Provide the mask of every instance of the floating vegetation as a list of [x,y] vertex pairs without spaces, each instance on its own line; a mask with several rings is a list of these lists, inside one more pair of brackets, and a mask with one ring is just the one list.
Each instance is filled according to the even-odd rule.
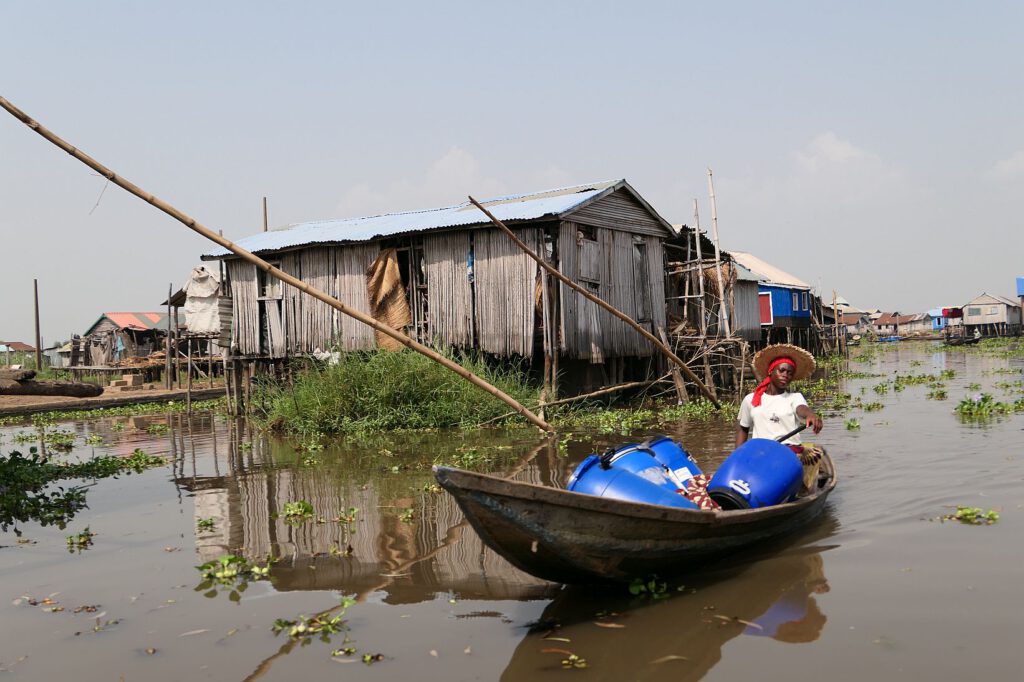
[[212,516],[207,518],[201,518],[197,519],[197,530],[201,532],[211,532],[215,530],[215,520]]
[[715,418],[734,419],[738,412],[738,403],[723,402],[721,408],[717,408],[709,400],[698,399],[679,405],[633,408],[603,409],[599,411],[587,412],[581,407],[567,414],[555,416],[552,420],[557,426],[593,429],[602,434],[617,434],[624,435],[643,428],[656,427],[677,423],[684,420],[697,421],[704,421]]
[[957,521],[969,525],[991,525],[995,523],[999,520],[999,513],[992,508],[986,511],[981,508],[957,505],[955,512],[938,517],[940,521]]
[[102,446],[104,443],[103,439],[101,435],[94,433],[90,433],[84,440],[87,445],[96,446]]
[[653,575],[646,578],[636,578],[629,584],[628,588],[631,595],[636,596],[644,596],[656,600],[664,599],[670,596],[668,583]]
[[286,522],[296,524],[304,522],[313,518],[315,513],[313,506],[307,500],[297,500],[299,501],[287,502],[284,507],[282,513]]
[[227,589],[229,593],[229,601],[239,602],[242,594],[248,587],[248,583],[270,579],[271,566],[274,560],[268,556],[264,565],[259,565],[242,557],[228,554],[195,567],[200,571],[201,577],[200,583],[193,589],[198,592],[205,592],[204,596],[212,598],[218,595],[221,589]]
[[[279,618],[274,621],[272,628],[275,635],[286,633],[289,638],[303,646],[308,645],[315,636],[325,643],[329,643],[334,635],[348,631],[348,626],[344,618],[349,608],[357,602],[354,598],[345,596],[341,598],[338,612],[332,616],[331,611],[313,616],[300,615],[295,619],[287,619]],[[348,655],[355,653],[355,649],[350,647],[332,651],[332,656],[341,653]]]
[[1004,415],[1024,411],[1024,397],[1011,403],[1004,402],[995,400],[991,394],[981,393],[964,399],[956,406],[955,411],[962,419],[969,420],[982,421],[998,415]]
[[13,526],[17,536],[22,534],[16,524],[32,521],[44,526],[53,525],[63,529],[76,513],[86,506],[86,486],[77,486],[50,488],[52,484],[65,479],[97,480],[125,473],[139,473],[148,468],[165,464],[164,458],[150,456],[139,448],[129,457],[104,456],[77,463],[55,462],[39,454],[35,448],[31,448],[27,457],[16,450],[6,457],[0,457],[0,530],[6,531]]
[[158,422],[148,425],[146,428],[147,433],[154,435],[163,435],[169,432],[170,428],[168,424],[163,422]]
[[861,424],[859,420],[855,418],[850,418],[845,421],[845,428],[848,430],[858,430],[861,428]]
[[77,534],[67,536],[66,541],[69,552],[74,553],[76,550],[79,554],[82,550],[87,549],[93,545],[92,539],[97,534],[92,532],[88,526],[85,529]]
[[571,652],[567,657],[561,661],[562,667],[566,669],[578,669],[587,668],[588,666],[586,659],[581,657]]
[[877,384],[872,387],[875,393],[882,395],[886,394],[889,390],[889,386],[888,382],[883,382],[878,384]]
[[399,520],[405,523],[410,523],[414,520],[415,516],[415,508],[406,508],[399,513]]
[[940,388],[936,388],[928,392],[926,398],[933,400],[946,400],[948,396],[946,391]]
[[881,410],[884,406],[883,403],[875,401],[877,402],[864,403],[862,407],[865,412],[872,412]]

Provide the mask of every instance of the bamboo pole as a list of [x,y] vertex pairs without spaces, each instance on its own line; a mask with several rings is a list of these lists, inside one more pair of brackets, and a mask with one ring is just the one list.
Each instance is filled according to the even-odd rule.
[[394,339],[406,347],[422,354],[461,376],[484,391],[506,403],[531,423],[544,431],[553,431],[552,427],[527,409],[510,396],[454,362],[396,330],[357,310],[347,306],[336,299],[272,265],[262,259],[209,229],[191,217],[118,175],[45,128],[4,98],[0,96],[0,106],[41,136],[122,188],[157,208],[199,234],[214,242],[272,276],[329,305],[342,313],[351,317]]
[[522,250],[545,270],[550,273],[557,279],[624,322],[637,331],[654,345],[680,368],[687,377],[696,384],[705,395],[717,408],[721,406],[713,394],[687,366],[683,361],[655,336],[643,328],[631,318],[606,302],[587,291],[545,262],[523,242],[503,223],[472,197],[468,199],[478,208]]
[[724,285],[721,264],[721,260],[717,222],[717,209],[712,176],[712,170],[707,168],[709,193],[711,208],[712,231],[713,235],[715,252],[715,263],[720,300],[719,315],[720,313],[720,322],[724,327],[726,339],[731,337],[730,323],[726,307]]
[[703,270],[704,269],[700,237],[700,229],[698,204],[695,198],[693,201],[694,212],[695,232],[695,244],[698,267],[697,273],[698,277],[699,306],[698,307],[700,317],[698,328],[701,337],[706,338],[707,334],[707,326],[705,304],[705,296]]

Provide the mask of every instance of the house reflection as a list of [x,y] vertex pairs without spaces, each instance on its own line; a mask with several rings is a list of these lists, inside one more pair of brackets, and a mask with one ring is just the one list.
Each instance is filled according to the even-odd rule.
[[[410,603],[432,598],[437,592],[452,592],[460,598],[532,599],[549,593],[555,586],[519,571],[485,546],[465,521],[452,496],[436,491],[428,466],[399,467],[399,474],[383,464],[379,450],[369,453],[324,451],[304,456],[287,445],[257,439],[251,448],[232,438],[217,472],[186,474],[187,466],[176,466],[175,483],[193,494],[195,519],[215,519],[213,531],[196,531],[196,551],[202,563],[232,552],[253,560],[276,556],[272,582],[276,590],[338,590],[349,594],[383,590],[389,603]],[[563,475],[564,460],[542,455],[518,472],[516,479],[547,484]],[[315,511],[315,519],[289,524],[281,511],[287,502],[307,500]]]

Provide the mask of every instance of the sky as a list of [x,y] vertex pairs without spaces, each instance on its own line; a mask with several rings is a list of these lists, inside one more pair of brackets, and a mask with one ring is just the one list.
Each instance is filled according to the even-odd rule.
[[[271,228],[298,222],[451,205],[465,200],[624,177],[665,219],[692,225],[696,198],[703,228],[711,228],[706,169],[713,169],[721,247],[753,253],[810,284],[830,300],[833,289],[857,307],[911,312],[964,303],[983,292],[1015,297],[1015,278],[1024,274],[1024,47],[1024,4],[1017,2],[516,2],[111,2],[0,2],[0,95],[108,168],[233,240],[262,230],[262,197],[266,197]],[[105,311],[155,311],[214,245],[92,171],[0,110],[0,339],[34,342],[33,280],[38,280],[44,346],[83,332]]]

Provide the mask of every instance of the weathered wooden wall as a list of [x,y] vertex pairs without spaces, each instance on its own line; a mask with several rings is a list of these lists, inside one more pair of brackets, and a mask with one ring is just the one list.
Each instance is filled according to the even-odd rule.
[[[658,328],[665,326],[664,258],[661,238],[612,229],[594,228],[595,240],[587,239],[576,222],[564,221],[559,228],[559,248],[560,268],[563,273],[656,334]],[[573,358],[602,362],[606,356],[625,357],[644,357],[652,355],[653,349],[650,343],[627,325],[568,287],[561,287],[562,352]]]
[[644,206],[625,190],[620,189],[607,196],[592,202],[573,212],[570,219],[576,223],[655,236],[663,239],[667,236],[665,227]]
[[[503,356],[514,355],[532,358],[535,326],[536,289],[538,265],[504,234],[495,230],[479,230],[474,233],[474,288],[476,299],[476,323],[480,350]],[[536,228],[527,228],[514,231],[535,253],[541,250],[542,232]]]
[[474,337],[472,288],[469,276],[469,258],[471,247],[469,230],[423,236],[423,251],[428,298],[429,341],[452,347],[472,347]]

